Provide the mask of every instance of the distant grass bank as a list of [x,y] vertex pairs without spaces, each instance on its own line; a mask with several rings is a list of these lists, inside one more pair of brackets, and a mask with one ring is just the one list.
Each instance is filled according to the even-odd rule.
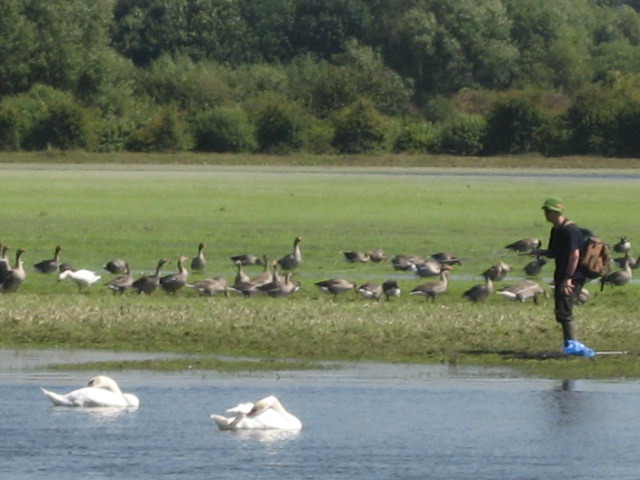
[[[66,154],[65,167],[32,158],[1,164],[0,240],[16,249],[26,248],[27,280],[16,294],[0,296],[0,345],[6,347],[47,347],[163,351],[260,358],[272,362],[267,368],[285,368],[276,359],[298,359],[306,369],[309,362],[328,360],[363,360],[428,363],[437,362],[500,365],[554,378],[640,377],[640,355],[610,355],[590,361],[580,358],[537,360],[517,358],[518,354],[560,350],[560,331],[553,318],[550,300],[541,306],[511,302],[495,295],[482,304],[470,304],[461,298],[462,292],[480,281],[480,272],[500,259],[512,265],[511,279],[521,278],[528,258],[507,252],[503,246],[521,237],[547,238],[549,227],[541,216],[540,205],[546,195],[563,195],[570,216],[613,243],[622,235],[640,240],[640,222],[635,221],[640,204],[638,181],[599,176],[596,170],[582,170],[583,174],[503,165],[507,174],[487,175],[421,170],[406,164],[399,170],[362,168],[354,171],[343,166],[298,168],[264,162],[246,169],[231,159],[219,164],[162,156],[162,167],[150,155],[140,162],[85,162],[83,155]],[[54,245],[63,245],[63,261],[102,272],[104,283],[113,277],[101,268],[111,258],[126,258],[136,276],[152,270],[160,257],[173,258],[163,273],[173,273],[178,255],[194,256],[198,242],[206,242],[207,270],[191,279],[222,275],[231,283],[236,272],[228,257],[240,253],[266,254],[274,260],[290,251],[293,238],[301,234],[304,262],[295,275],[303,290],[287,298],[200,297],[188,288],[171,297],[159,291],[148,297],[114,296],[101,284],[79,294],[76,286],[32,271],[31,264],[52,256]],[[640,351],[639,286],[632,284],[619,289],[590,287],[594,298],[576,311],[579,338],[600,350]],[[345,262],[339,251],[383,248],[388,254],[415,253],[423,256],[448,250],[464,260],[454,271],[449,291],[432,304],[407,294],[415,285],[432,280],[394,271],[388,263],[351,265]],[[314,281],[338,275],[359,282],[397,278],[404,294],[389,302],[371,302],[350,293],[334,300],[314,287]],[[239,368],[226,363],[203,362],[201,368]],[[118,367],[163,368],[154,364],[123,364]],[[184,368],[178,361],[164,368]],[[257,274],[261,269],[249,266],[248,273]],[[540,281],[548,280],[549,269]]]

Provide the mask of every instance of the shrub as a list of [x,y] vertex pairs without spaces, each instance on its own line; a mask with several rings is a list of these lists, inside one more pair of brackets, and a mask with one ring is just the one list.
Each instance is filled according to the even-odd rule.
[[299,105],[277,94],[266,93],[251,100],[247,105],[247,109],[255,125],[258,147],[260,151],[270,153],[283,153],[300,148],[302,142],[301,133],[305,113]]
[[483,149],[483,139],[485,135],[486,122],[482,116],[470,114],[460,114],[445,122],[441,125],[435,142],[434,143],[434,148],[437,152],[458,155],[476,155]]
[[436,132],[433,126],[429,123],[418,121],[412,121],[401,124],[399,131],[394,140],[393,145],[393,151],[398,152],[411,152],[415,153],[422,152],[427,152],[433,148],[436,138]]
[[193,140],[190,134],[187,123],[181,114],[172,109],[167,110],[154,116],[149,123],[137,129],[128,141],[126,146],[128,150],[149,152],[180,151],[190,150],[193,145]]
[[367,99],[360,99],[336,114],[334,121],[335,133],[332,144],[341,153],[353,154],[371,152],[382,148],[386,139],[385,132],[387,125],[384,116],[376,110],[371,101]]
[[497,103],[487,117],[487,131],[484,146],[485,152],[489,154],[516,154],[530,152],[537,149],[538,143],[537,135],[545,120],[540,110],[530,102],[522,98],[510,98]]
[[256,150],[257,146],[254,133],[254,128],[244,111],[238,108],[220,108],[196,115],[192,122],[192,128],[195,144],[194,149],[199,151],[220,152],[252,152]]

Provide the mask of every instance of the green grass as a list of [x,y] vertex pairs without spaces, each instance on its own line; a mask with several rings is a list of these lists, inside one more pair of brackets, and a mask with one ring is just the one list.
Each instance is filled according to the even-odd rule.
[[[561,194],[568,206],[568,215],[613,243],[621,234],[638,240],[640,225],[632,220],[640,205],[637,183],[587,176],[578,179],[566,177],[561,169],[555,175],[530,178],[458,176],[411,166],[389,171],[383,168],[333,167],[244,166],[168,164],[158,166],[145,161],[129,165],[90,163],[1,163],[0,240],[16,249],[26,248],[27,280],[15,295],[0,295],[0,345],[15,347],[69,347],[182,352],[203,355],[246,356],[271,361],[282,358],[306,361],[353,360],[471,363],[507,366],[547,377],[640,377],[640,356],[530,360],[516,359],[507,354],[559,350],[560,332],[553,319],[551,300],[540,306],[513,303],[495,295],[479,306],[462,300],[461,293],[480,280],[479,272],[501,259],[512,265],[515,279],[529,258],[508,253],[503,246],[519,238],[533,236],[546,239],[549,227],[539,207],[546,196]],[[194,256],[199,242],[206,242],[207,271],[192,278],[223,275],[231,282],[236,272],[228,257],[240,253],[265,254],[275,259],[291,251],[294,236],[303,235],[304,263],[295,276],[304,285],[301,291],[285,299],[224,297],[202,298],[186,288],[173,297],[158,291],[150,297],[114,296],[100,284],[78,294],[76,286],[32,271],[30,265],[51,255],[57,243],[63,246],[63,260],[81,268],[99,270],[109,260],[118,256],[129,261],[136,276],[152,270],[161,256],[175,259],[164,271],[173,273],[178,255]],[[334,300],[314,288],[313,281],[340,275],[358,282],[397,277],[405,293],[426,280],[393,271],[389,264],[348,265],[338,252],[342,250],[365,250],[383,247],[389,256],[402,253],[429,254],[447,250],[463,258],[464,264],[454,270],[450,290],[433,304],[407,294],[390,302],[373,303],[349,294]],[[634,284],[618,289],[590,287],[594,299],[576,310],[578,337],[599,350],[640,350],[638,285]],[[204,359],[198,368],[223,368],[216,362]],[[121,368],[161,368],[155,365],[134,363]],[[185,368],[183,362],[168,368]],[[102,269],[105,282],[111,277]]]

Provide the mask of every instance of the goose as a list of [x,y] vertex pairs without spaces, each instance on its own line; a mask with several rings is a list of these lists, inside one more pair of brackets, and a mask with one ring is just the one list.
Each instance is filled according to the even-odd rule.
[[425,262],[415,264],[415,274],[420,277],[430,277],[439,276],[445,264],[434,260],[429,259],[425,259]]
[[532,261],[525,265],[524,270],[527,276],[538,276],[541,272],[544,265],[546,265],[547,261],[544,257],[538,256],[536,259]]
[[350,263],[368,263],[370,259],[369,253],[365,253],[357,251],[340,251],[346,261]]
[[485,301],[493,291],[493,283],[490,277],[486,275],[485,279],[485,283],[476,285],[467,290],[463,293],[462,297],[467,299],[473,302],[477,303]]
[[169,294],[175,294],[180,288],[184,287],[187,283],[189,273],[187,269],[183,264],[189,260],[187,256],[180,256],[178,260],[178,272],[161,277],[159,283],[160,288]]
[[107,283],[106,287],[113,291],[114,296],[117,293],[123,294],[125,290],[126,290],[132,286],[134,280],[130,273],[130,268],[128,263],[125,263],[125,267],[124,274],[118,276]]
[[263,265],[263,259],[256,255],[250,254],[241,254],[243,255],[238,255],[230,257],[230,258],[234,265],[238,262],[245,266],[254,265]]
[[62,281],[69,278],[75,282],[78,287],[79,292],[84,288],[92,285],[99,281],[102,277],[94,272],[86,269],[82,269],[74,270],[68,269],[61,272],[58,276],[58,281]]
[[198,248],[198,252],[196,256],[191,260],[191,270],[195,272],[200,272],[204,270],[206,266],[207,262],[203,251],[207,246],[203,243],[199,243]]
[[266,269],[259,275],[251,279],[250,282],[254,284],[259,291],[266,293],[271,290],[278,289],[284,284],[285,278],[280,276],[278,272],[278,266],[277,262],[272,262],[272,272],[268,273]]
[[536,238],[523,238],[505,246],[506,249],[521,253],[530,251],[536,249],[540,247],[542,243],[540,239]]
[[220,277],[215,277],[213,278],[200,280],[195,282],[192,284],[187,284],[186,286],[193,289],[198,292],[202,296],[213,296],[221,292],[225,294],[225,297],[228,293],[228,287],[227,282],[224,278]]
[[251,280],[250,276],[245,273],[243,269],[243,263],[240,261],[236,261],[237,273],[235,277],[234,283],[234,287],[236,287],[250,282]]
[[430,299],[435,302],[435,297],[447,291],[449,276],[449,268],[444,267],[439,276],[439,281],[425,283],[414,288],[410,293],[412,295],[423,295],[427,301]]
[[2,245],[0,249],[0,285],[1,285],[9,272],[11,270],[10,261],[8,257],[8,251],[10,250],[10,246],[6,245]]
[[510,271],[511,267],[501,260],[499,263],[490,267],[484,271],[481,275],[486,278],[488,275],[492,281],[501,281],[507,276]]
[[628,260],[631,269],[637,269],[640,265],[640,259],[631,255],[628,251],[623,257],[615,258],[613,261],[618,267],[623,268],[625,267],[625,262]]
[[279,281],[278,283],[273,285],[266,289],[263,289],[264,292],[271,297],[276,298],[283,297],[296,292],[299,290],[301,286],[299,282],[292,280],[292,272],[286,272],[284,278]]
[[268,271],[268,264],[266,254],[263,258],[263,266],[264,264],[263,272],[250,278],[249,281],[257,287],[268,284],[268,283],[272,282],[277,275],[276,271],[278,266],[277,262],[272,262],[273,273]]
[[137,408],[140,404],[139,398],[130,393],[123,393],[116,382],[111,378],[103,375],[91,378],[86,387],[75,390],[65,394],[59,394],[45,389],[41,387],[41,391],[50,399],[54,406],[81,407],[89,408],[100,407]]
[[548,294],[546,290],[538,283],[530,279],[525,279],[510,285],[506,286],[497,291],[498,294],[506,298],[516,300],[523,302],[530,298],[532,298],[535,304],[539,304],[541,295],[547,296]]
[[426,261],[423,257],[411,254],[404,254],[400,255],[396,255],[391,259],[391,263],[394,269],[398,271],[416,271],[416,264],[423,263]]
[[109,261],[105,264],[103,268],[113,274],[118,274],[125,273],[127,268],[127,263],[123,260],[118,258]]
[[583,287],[582,286],[581,290],[578,295],[576,304],[577,303],[579,305],[586,304],[584,303],[588,302],[591,296],[589,290]]
[[430,258],[438,262],[451,265],[462,265],[461,259],[447,252],[439,252],[430,256]]
[[391,279],[385,281],[382,285],[383,291],[387,300],[391,297],[399,297],[401,294],[401,290],[396,280]]
[[360,294],[365,298],[369,299],[373,299],[379,301],[384,292],[383,293],[383,288],[380,284],[373,282],[367,282],[357,287],[356,291]]
[[145,275],[139,278],[132,283],[131,287],[139,294],[151,294],[158,288],[160,280],[160,272],[162,267],[167,263],[171,261],[169,258],[161,258],[158,263],[154,274],[149,276]]
[[617,253],[626,253],[630,251],[631,247],[631,242],[626,238],[628,237],[621,237],[619,241],[615,244],[614,243],[613,250]]
[[340,294],[344,293],[350,290],[356,290],[356,285],[354,283],[342,278],[331,278],[331,279],[320,281],[314,284],[322,291],[326,293],[332,294],[336,298]]
[[297,431],[302,429],[302,423],[297,417],[286,411],[280,402],[275,396],[271,395],[260,400],[254,403],[249,402],[240,404],[225,411],[231,415],[227,417],[213,413],[210,417],[221,430],[288,430]]
[[24,268],[24,263],[21,257],[26,250],[21,248],[16,251],[15,263],[14,266],[7,271],[0,287],[1,293],[11,293],[17,291],[20,286],[26,279],[26,272]]
[[385,253],[383,249],[377,248],[379,249],[374,249],[367,252],[367,254],[372,262],[376,263],[380,263],[386,261],[387,258]]
[[302,237],[295,237],[293,245],[293,252],[282,257],[278,262],[283,271],[290,271],[296,269],[302,262],[302,256],[301,249],[299,244],[303,241]]
[[632,278],[632,269],[631,269],[629,257],[627,256],[624,263],[624,269],[613,272],[603,277],[601,281],[601,285],[603,288],[606,284],[614,286],[622,286],[628,284]]
[[54,257],[55,258],[47,260],[43,260],[35,264],[34,267],[37,270],[42,273],[46,273],[48,274],[57,272],[60,268],[60,253],[63,247],[59,246],[55,246]]

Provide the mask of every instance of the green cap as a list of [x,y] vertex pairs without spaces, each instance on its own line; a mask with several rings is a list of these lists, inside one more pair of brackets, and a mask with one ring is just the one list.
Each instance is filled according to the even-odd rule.
[[547,210],[562,213],[564,208],[564,205],[561,199],[556,197],[553,197],[546,199],[542,207],[543,210]]

